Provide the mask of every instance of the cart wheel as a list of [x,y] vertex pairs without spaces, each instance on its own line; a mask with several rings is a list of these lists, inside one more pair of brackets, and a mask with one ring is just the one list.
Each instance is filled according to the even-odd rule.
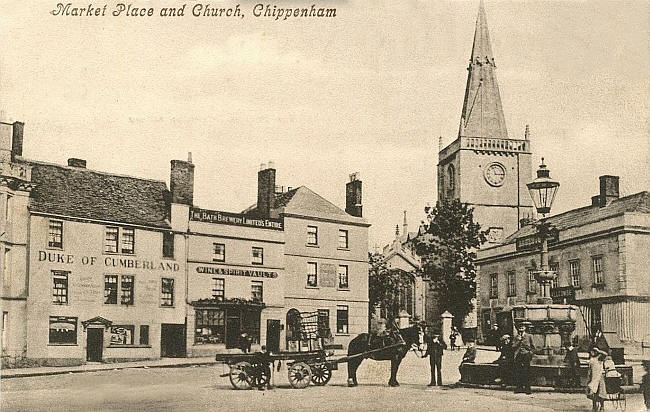
[[323,386],[327,384],[331,378],[333,372],[329,368],[327,364],[322,363],[320,364],[315,364],[311,366],[312,375],[311,378],[311,382],[315,385],[319,386]]
[[232,385],[234,389],[250,389],[252,384],[252,380],[251,373],[252,368],[250,363],[243,361],[230,366],[230,371],[229,378]]
[[251,385],[255,387],[262,387],[267,385],[270,381],[270,376],[264,368],[262,368],[258,365],[252,365],[252,370],[256,371],[255,373],[251,372]]
[[290,385],[294,388],[302,389],[308,386],[311,379],[311,368],[306,364],[302,362],[296,362],[290,366],[288,373],[288,377]]

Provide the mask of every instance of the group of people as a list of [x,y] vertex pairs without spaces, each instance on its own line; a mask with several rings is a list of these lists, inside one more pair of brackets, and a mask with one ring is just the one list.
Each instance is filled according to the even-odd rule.
[[515,393],[531,394],[530,379],[530,366],[533,356],[535,348],[532,336],[527,331],[527,325],[524,322],[517,327],[517,335],[513,338],[506,334],[501,337],[495,346],[501,351],[500,356],[496,362],[499,366],[499,375],[498,382],[504,387],[511,384],[515,384]]

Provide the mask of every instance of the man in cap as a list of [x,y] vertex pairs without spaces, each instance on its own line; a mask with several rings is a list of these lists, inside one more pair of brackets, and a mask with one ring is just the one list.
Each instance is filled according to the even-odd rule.
[[442,376],[441,367],[443,354],[447,346],[439,332],[434,332],[427,338],[427,350],[424,356],[429,356],[431,379],[428,386],[442,386]]
[[535,347],[531,335],[527,333],[527,327],[530,322],[523,322],[517,327],[518,333],[513,342],[514,360],[514,380],[516,383],[515,393],[522,393],[531,394],[530,381],[530,365]]

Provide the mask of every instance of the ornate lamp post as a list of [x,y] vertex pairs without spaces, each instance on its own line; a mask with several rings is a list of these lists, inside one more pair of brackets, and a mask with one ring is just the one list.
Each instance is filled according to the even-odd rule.
[[544,158],[542,158],[542,163],[537,171],[537,178],[531,182],[526,184],[532,199],[535,205],[537,212],[542,215],[542,219],[535,223],[541,240],[541,253],[540,270],[535,273],[535,277],[541,285],[541,296],[537,301],[541,304],[551,304],[550,289],[551,284],[556,275],[553,271],[549,270],[548,259],[548,238],[553,229],[549,223],[545,220],[545,215],[550,212],[552,204],[560,184],[559,182],[550,178],[550,172],[544,163]]

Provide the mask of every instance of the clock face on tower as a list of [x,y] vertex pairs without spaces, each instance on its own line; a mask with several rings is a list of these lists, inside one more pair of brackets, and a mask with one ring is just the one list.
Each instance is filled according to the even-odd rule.
[[484,175],[485,179],[488,184],[492,186],[497,187],[502,185],[505,179],[506,171],[505,167],[499,163],[495,162],[490,164],[489,164],[485,170]]

